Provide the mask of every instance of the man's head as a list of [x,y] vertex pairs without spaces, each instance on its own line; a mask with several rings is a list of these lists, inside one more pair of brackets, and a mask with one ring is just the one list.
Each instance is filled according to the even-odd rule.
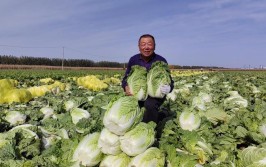
[[145,57],[149,57],[150,56],[154,53],[155,47],[155,40],[153,36],[149,34],[146,34],[142,35],[139,39],[138,44],[140,53]]

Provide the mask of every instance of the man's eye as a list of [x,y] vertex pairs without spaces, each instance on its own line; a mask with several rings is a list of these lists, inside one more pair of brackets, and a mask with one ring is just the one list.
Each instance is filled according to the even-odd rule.
[[153,44],[151,43],[142,43],[141,46],[147,46],[145,45],[149,46],[153,46]]

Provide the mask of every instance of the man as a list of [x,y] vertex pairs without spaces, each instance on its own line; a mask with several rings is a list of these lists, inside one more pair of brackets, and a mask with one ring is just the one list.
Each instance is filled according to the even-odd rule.
[[[126,95],[131,96],[132,94],[130,91],[126,81],[129,74],[133,65],[139,65],[145,67],[148,72],[154,62],[159,61],[167,62],[165,58],[159,55],[154,52],[155,48],[155,40],[153,36],[149,34],[144,34],[139,38],[138,45],[140,53],[135,55],[130,58],[125,75],[122,81],[122,86],[124,90]],[[159,107],[162,105],[166,98],[166,96],[169,93],[173,90],[174,84],[173,80],[172,79],[170,75],[171,80],[171,84],[169,85],[164,85],[160,88],[161,92],[166,95],[164,97],[162,98],[155,98],[148,96],[146,100],[144,101],[139,101],[139,106],[142,107],[144,106],[146,110],[142,121],[145,122],[153,121],[158,124],[159,121],[163,119],[162,117],[165,117],[165,115],[159,115]]]

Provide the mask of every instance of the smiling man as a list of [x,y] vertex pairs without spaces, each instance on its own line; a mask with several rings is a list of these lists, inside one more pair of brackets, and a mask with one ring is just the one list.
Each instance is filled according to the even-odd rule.
[[[145,34],[139,37],[138,45],[140,53],[137,54],[131,57],[128,63],[126,72],[122,81],[122,86],[124,90],[126,95],[131,96],[132,94],[128,86],[127,81],[128,76],[130,73],[132,66],[137,65],[143,66],[144,67],[149,71],[153,63],[157,61],[162,61],[166,63],[167,63],[166,59],[163,57],[155,53],[155,46],[156,46],[154,37],[149,34]],[[139,106],[141,107],[145,107],[146,110],[142,121],[147,123],[148,122],[153,121],[157,123],[163,118],[159,118],[159,108],[163,103],[166,98],[166,95],[171,92],[174,86],[172,79],[170,75],[171,80],[171,84],[169,85],[163,85],[160,90],[165,96],[162,98],[156,98],[148,96],[146,100],[144,101],[139,101]],[[163,117],[166,115],[162,116]]]

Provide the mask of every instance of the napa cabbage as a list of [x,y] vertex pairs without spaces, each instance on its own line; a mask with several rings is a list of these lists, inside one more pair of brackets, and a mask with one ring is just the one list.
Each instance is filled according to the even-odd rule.
[[51,91],[50,90],[47,86],[48,85],[43,85],[41,86],[35,86],[27,88],[27,90],[31,93],[33,97],[38,97],[43,96],[47,93]]
[[8,131],[4,132],[5,133],[0,133],[0,162],[9,159],[28,159],[37,156],[41,154],[41,142],[38,135],[37,134],[38,129],[37,126],[35,126],[28,124],[22,124],[24,125],[19,125],[14,127]]
[[196,108],[196,109],[205,111],[210,103],[212,102],[212,98],[210,94],[203,92],[201,92],[197,95],[199,96],[194,97],[192,101],[192,107]]
[[179,122],[182,129],[185,130],[192,131],[198,129],[201,123],[201,119],[199,115],[199,114],[191,112],[191,111],[186,110],[182,112],[179,118]]
[[147,76],[148,95],[152,97],[161,98],[162,98],[166,95],[162,93],[161,92],[160,87],[163,85],[169,85],[171,84],[170,71],[167,63],[161,61],[157,61],[152,64],[151,68],[148,73]]
[[262,134],[266,137],[266,124],[262,124],[264,125],[259,126],[259,130],[261,133]]
[[5,120],[11,124],[12,126],[21,124],[25,123],[26,119],[26,115],[21,113],[22,112],[16,111],[6,111],[6,113]]
[[208,120],[214,124],[217,124],[219,122],[225,123],[229,121],[231,118],[231,116],[226,113],[222,107],[216,106],[213,106],[209,107],[206,111],[200,112],[198,113],[202,116],[206,117],[207,119]]
[[135,156],[141,153],[142,153],[154,143],[155,139],[155,131],[154,129],[156,125],[156,123],[152,122],[152,121],[148,123],[140,122],[136,127],[129,131],[124,134],[126,135],[121,136],[120,139],[121,146],[120,146],[122,151],[126,153],[127,155],[131,156]]
[[32,98],[32,94],[26,89],[20,88],[22,89],[10,89],[6,91],[4,95],[3,100],[4,103],[8,103],[10,104],[14,102],[24,103],[29,102]]
[[246,108],[248,105],[248,101],[245,99],[240,95],[239,95],[238,91],[229,91],[227,94],[230,96],[228,97],[224,100],[224,105],[225,109],[228,109],[233,111],[237,111],[241,108]]
[[98,143],[98,147],[100,148],[103,153],[108,154],[116,155],[122,152],[120,148],[120,145],[119,136],[111,132],[106,128],[103,128],[100,134],[100,135]]
[[46,119],[50,117],[56,118],[56,116],[54,112],[54,109],[50,107],[46,106],[48,107],[43,107],[40,109],[40,113],[41,111],[44,115],[44,118],[42,119]]
[[128,166],[131,167],[164,167],[165,161],[165,156],[163,152],[159,149],[155,147],[150,147],[142,153],[134,157]]
[[254,146],[250,146],[246,148],[239,152],[239,166],[248,167],[266,167],[266,148],[262,148]]
[[133,96],[122,96],[124,97],[120,97],[117,99],[113,99],[113,100],[109,102],[108,106],[103,118],[103,123],[106,128],[113,133],[117,134],[118,135],[123,135],[141,121],[143,116],[144,108],[140,109],[138,104],[138,100]]
[[73,109],[74,108],[81,106],[81,105],[86,103],[88,100],[88,98],[93,98],[94,96],[86,98],[80,97],[78,97],[72,98],[66,101],[64,101],[63,105],[63,109],[68,112],[69,111]]
[[108,155],[101,161],[100,166],[101,167],[128,167],[129,162],[130,164],[131,158],[129,156],[124,153],[121,153],[117,155]]
[[147,96],[147,72],[146,68],[138,65],[133,65],[127,79],[127,83],[130,91],[138,100],[142,101],[146,100]]
[[77,124],[80,120],[84,118],[87,119],[90,117],[90,113],[88,111],[81,108],[76,108],[78,107],[74,108],[70,111],[70,113],[72,118],[72,122],[75,124]]
[[74,166],[77,167],[75,166],[79,167],[81,165],[79,164],[86,166],[94,166],[98,164],[103,158],[103,154],[98,146],[98,142],[100,135],[100,133],[99,132],[95,132],[85,136],[79,143],[74,152],[72,160],[75,162]]

